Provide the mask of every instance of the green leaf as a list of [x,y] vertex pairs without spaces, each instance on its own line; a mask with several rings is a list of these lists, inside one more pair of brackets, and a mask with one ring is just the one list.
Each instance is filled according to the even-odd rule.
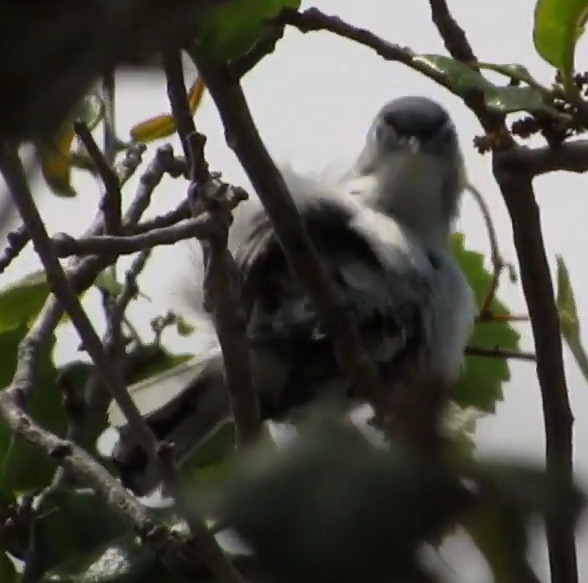
[[12,330],[21,326],[30,326],[38,315],[46,300],[50,291],[44,271],[36,271],[12,283],[0,290],[0,333],[5,331]]
[[135,536],[128,534],[114,541],[96,548],[83,555],[74,554],[69,556],[67,562],[61,564],[45,574],[41,583],[160,583],[165,582],[174,583],[181,580],[175,577],[146,549],[140,544]]
[[203,18],[194,47],[198,52],[215,61],[229,61],[247,52],[263,34],[267,19],[277,15],[284,8],[299,9],[301,0],[229,0],[222,2],[217,2],[206,7],[206,14]]
[[96,287],[105,291],[114,296],[118,296],[124,288],[124,285],[119,282],[116,278],[116,272],[113,268],[113,266],[109,266],[100,272],[94,283]]
[[5,552],[0,551],[0,580],[3,583],[16,583],[19,578],[18,574],[12,561]]
[[[19,438],[15,438],[6,423],[0,417],[0,485],[6,490],[19,493],[38,489],[47,486],[56,468],[55,463],[40,452],[36,448]],[[34,393],[29,405],[29,413],[45,428],[59,435],[65,435],[66,419],[62,404],[61,392],[56,382],[57,372],[53,363],[52,356],[55,338],[51,337],[50,341],[41,350],[39,361],[39,371]],[[16,366],[18,346],[27,331],[22,327],[0,333],[0,361],[3,365],[0,369],[0,387],[7,387],[12,379]]]
[[180,480],[191,492],[194,488],[220,482],[229,475],[235,458],[235,448],[236,440],[234,423],[231,419],[223,423],[198,446],[182,466],[178,470]]
[[413,58],[413,62],[421,64],[446,77],[450,90],[459,95],[463,96],[475,90],[483,91],[487,107],[504,114],[522,111],[536,112],[541,111],[557,114],[556,110],[546,101],[546,93],[536,87],[523,87],[499,86],[492,83],[476,70],[464,63],[442,55],[418,55]]
[[534,516],[557,519],[561,523],[575,527],[580,513],[586,503],[585,493],[575,486],[564,482],[559,475],[549,475],[543,468],[525,463],[501,460],[484,460],[465,468],[464,477],[475,480],[478,485],[478,502],[471,513],[467,515],[463,525],[466,531],[474,541],[485,558],[491,570],[495,583],[517,583],[521,581],[540,582],[527,559],[529,519]]
[[534,17],[533,40],[536,50],[541,57],[560,71],[565,79],[570,79],[574,69],[574,54],[577,41],[583,33],[586,19],[588,15],[588,0],[538,0],[535,7]]
[[51,569],[75,556],[85,555],[119,537],[128,534],[129,528],[110,507],[91,490],[81,490],[61,489],[52,492],[46,497],[39,510],[40,517],[34,526],[37,557],[39,568],[43,571]]
[[557,296],[556,301],[559,312],[560,328],[562,336],[569,348],[578,366],[586,381],[588,381],[588,358],[581,339],[581,330],[574,293],[572,288],[568,270],[562,257],[558,255],[556,258],[557,262]]
[[380,583],[399,580],[417,580],[419,550],[422,544],[452,520],[454,509],[448,501],[455,493],[456,481],[434,464],[423,464],[400,448],[382,449],[371,445],[355,427],[322,416],[300,431],[299,438],[284,448],[251,451],[236,467],[234,477],[223,491],[221,513],[224,523],[230,525],[253,550],[265,579],[287,583]]
[[519,513],[527,517],[534,515],[555,519],[576,524],[581,512],[586,506],[586,493],[576,484],[566,482],[560,475],[555,472],[551,474],[537,464],[501,459],[494,459],[488,458],[475,464],[470,472],[466,472],[467,477],[471,477],[482,484],[485,492],[491,494],[494,499],[510,505]]
[[[504,359],[468,356],[460,379],[455,387],[452,399],[462,408],[473,407],[487,413],[495,413],[496,403],[503,399],[502,385],[510,379],[509,363]],[[482,305],[492,278],[492,273],[484,268],[484,256],[477,252],[465,249],[463,235],[455,232],[451,239],[451,249],[474,292],[478,305]],[[503,322],[492,323],[479,323],[475,327],[468,343],[474,346],[493,348],[497,346],[503,348],[517,350],[520,336],[510,324]],[[508,310],[496,297],[489,308],[498,314],[509,314]]]

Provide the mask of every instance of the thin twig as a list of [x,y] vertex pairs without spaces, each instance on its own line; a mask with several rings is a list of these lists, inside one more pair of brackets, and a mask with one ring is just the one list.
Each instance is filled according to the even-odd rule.
[[108,253],[116,256],[129,254],[163,245],[171,245],[180,241],[193,238],[208,238],[215,229],[213,222],[207,215],[186,220],[176,225],[155,229],[143,234],[115,237],[105,235],[75,239],[64,233],[58,233],[51,239],[58,257],[78,256]]
[[74,129],[78,137],[83,144],[94,163],[97,169],[104,186],[104,194],[100,203],[100,209],[104,215],[104,223],[106,233],[114,235],[120,232],[121,224],[121,210],[122,198],[119,178],[98,146],[87,126],[81,121],[74,122]]
[[507,349],[499,347],[490,348],[473,346],[467,346],[464,353],[469,356],[475,356],[491,358],[520,360],[536,362],[537,356],[533,353]]
[[487,290],[479,312],[479,319],[488,319],[492,317],[491,308],[493,302],[498,288],[500,277],[505,265],[500,248],[496,231],[494,225],[490,210],[482,194],[476,186],[468,181],[466,188],[474,198],[478,205],[482,213],[486,228],[490,245],[491,260],[493,269],[492,278]]
[[30,241],[28,233],[25,226],[21,225],[16,229],[8,233],[6,237],[7,245],[2,252],[0,256],[0,274],[4,272],[14,259],[17,257]]
[[[241,578],[228,570],[226,557],[210,552],[210,547],[200,546],[196,547],[194,540],[171,532],[167,526],[156,522],[150,510],[131,495],[124,488],[110,473],[82,448],[43,429],[19,407],[13,393],[6,391],[0,391],[0,414],[14,433],[19,435],[39,449],[61,466],[74,473],[79,480],[89,486],[137,532],[145,544],[172,569],[184,574],[193,574],[199,570],[202,560],[206,561],[215,574],[225,583],[242,583]],[[214,540],[212,533],[208,536]]]
[[[235,421],[237,446],[245,446],[256,442],[261,434],[262,423],[257,394],[253,382],[248,339],[246,333],[246,321],[241,299],[239,279],[236,264],[228,248],[228,230],[232,220],[232,206],[225,194],[242,194],[241,190],[228,188],[211,175],[204,155],[205,137],[198,133],[189,110],[180,54],[167,54],[164,60],[169,100],[182,142],[186,159],[190,161],[190,174],[191,182],[188,193],[191,212],[194,217],[205,208],[212,223],[217,227],[215,231],[197,236],[201,242],[205,268],[204,293],[207,306],[210,310],[223,355],[226,385],[232,414]],[[244,196],[231,196],[240,202]]]
[[226,68],[212,66],[204,59],[193,53],[196,65],[218,109],[225,128],[227,142],[239,159],[260,199],[271,222],[277,238],[295,274],[304,285],[316,308],[322,323],[332,339],[339,364],[359,391],[363,393],[372,404],[376,414],[384,425],[388,406],[388,396],[381,384],[374,365],[363,349],[356,324],[336,293],[317,252],[307,232],[282,176],[271,158],[257,130],[241,87]]
[[[539,211],[529,175],[509,173],[494,157],[494,174],[501,190],[511,218],[515,246],[517,253],[522,285],[529,311],[537,359],[537,371],[542,399],[546,441],[547,470],[560,480],[571,483],[573,479],[573,416],[571,411],[563,360],[559,318],[550,271],[546,256]],[[550,518],[547,522],[547,533],[551,578],[554,583],[578,583],[578,576],[575,535],[573,527]]]
[[84,310],[53,249],[51,240],[36,206],[16,150],[6,146],[0,149],[0,167],[11,190],[13,200],[28,231],[36,251],[43,264],[52,291],[67,312],[81,339],[85,349],[91,357],[103,382],[127,418],[136,438],[146,451],[155,453],[157,443],[155,437],[143,420],[135,404],[129,395],[122,379],[111,368],[101,342]]

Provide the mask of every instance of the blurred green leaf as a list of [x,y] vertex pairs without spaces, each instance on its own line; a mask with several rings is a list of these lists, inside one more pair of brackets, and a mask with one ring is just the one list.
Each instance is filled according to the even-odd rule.
[[474,479],[478,485],[478,503],[463,523],[465,530],[475,542],[487,561],[496,583],[540,582],[527,559],[529,517],[536,516],[544,518],[555,518],[562,523],[574,527],[586,503],[586,494],[572,484],[567,484],[557,475],[550,475],[542,468],[526,463],[502,460],[483,460],[472,465],[464,473],[465,477]]
[[136,536],[128,534],[94,549],[83,555],[70,554],[67,561],[57,566],[45,574],[41,583],[174,583],[182,580],[173,576],[153,554],[139,543]]
[[576,523],[580,513],[586,507],[586,493],[575,484],[566,482],[560,475],[550,474],[543,468],[535,464],[524,462],[501,459],[485,459],[476,463],[468,477],[472,477],[482,484],[483,490],[491,495],[493,499],[512,506],[519,513],[524,516],[537,515],[550,518],[555,518],[567,522]]
[[575,359],[578,366],[586,381],[588,381],[588,358],[581,339],[581,330],[574,293],[572,288],[568,270],[562,257],[557,255],[557,297],[556,301],[559,312],[560,326],[561,334]]
[[236,440],[234,423],[231,419],[223,423],[197,447],[187,460],[178,470],[181,483],[191,490],[196,487],[204,486],[214,483],[218,483],[229,475],[235,458],[235,448]]
[[116,277],[116,272],[113,268],[113,266],[109,266],[100,272],[94,283],[96,287],[109,293],[114,296],[118,296],[124,288],[124,285],[119,282]]
[[276,15],[284,8],[298,9],[301,4],[300,0],[234,0],[225,2],[219,2],[206,8],[206,17],[202,19],[202,24],[197,34],[195,50],[209,58],[217,61],[229,61],[247,52],[262,35],[266,25],[264,21]]
[[[461,408],[473,407],[487,413],[494,413],[497,402],[503,399],[502,385],[510,379],[509,363],[504,359],[468,356],[459,381],[455,387],[452,398]],[[479,306],[483,304],[493,274],[484,268],[484,256],[477,252],[465,249],[463,234],[456,233],[451,236],[451,249],[473,290]],[[491,348],[498,347],[514,350],[518,349],[520,335],[510,324],[503,322],[477,323],[469,341],[470,345]],[[489,308],[498,314],[509,314],[508,310],[496,297]]]
[[415,574],[419,572],[418,553],[422,543],[440,531],[455,517],[456,481],[434,464],[422,464],[403,450],[393,447],[389,450],[373,447],[355,427],[339,423],[328,417],[320,417],[305,428],[300,427],[300,437],[284,448],[252,451],[235,466],[235,474],[223,491],[220,516],[254,551],[260,568],[267,579],[287,583],[358,583],[370,583],[399,580],[416,580]]
[[429,55],[417,55],[412,60],[423,63],[446,76],[450,89],[458,95],[464,95],[474,90],[483,91],[487,107],[501,113],[511,113],[521,111],[527,111],[531,112],[542,111],[558,114],[545,100],[545,93],[535,87],[498,86],[492,83],[476,70],[464,63],[442,55]]
[[[131,137],[133,141],[144,143],[148,143],[171,135],[175,133],[177,129],[175,119],[171,114],[161,114],[135,125],[130,132]],[[204,94],[205,88],[202,78],[198,76],[193,83],[188,92],[188,100],[190,111],[194,116],[202,100]]]
[[534,17],[533,40],[536,50],[541,57],[560,71],[564,79],[570,79],[574,71],[574,54],[577,41],[584,32],[584,27],[588,13],[588,0],[538,0],[535,7]]
[[[19,438],[15,438],[6,424],[0,418],[0,485],[7,490],[18,493],[38,489],[47,485],[55,470],[55,463],[40,452],[36,448]],[[57,373],[51,356],[56,339],[52,336],[49,343],[42,347],[39,362],[38,375],[35,385],[36,389],[29,404],[29,413],[45,428],[59,435],[64,435],[66,426],[66,419],[62,404],[62,395],[56,383]],[[18,346],[27,331],[23,326],[0,334],[0,361],[3,365],[0,369],[0,387],[7,387],[12,379],[16,366]]]
[[39,510],[41,517],[36,523],[35,530],[36,557],[39,563],[39,569],[43,571],[51,569],[77,556],[84,555],[128,533],[128,527],[110,507],[91,490],[60,489],[52,492],[45,498]]
[[474,542],[485,559],[492,573],[494,583],[519,583],[523,581],[540,583],[529,564],[527,557],[528,538],[527,531],[527,526],[520,515],[501,504],[479,504],[475,511],[466,518],[463,524],[464,529]]
[[0,289],[0,333],[22,326],[30,326],[41,310],[50,292],[44,271],[36,271]]
[[8,556],[8,555],[0,550],[0,580],[3,583],[16,583],[19,578],[18,574],[12,561]]

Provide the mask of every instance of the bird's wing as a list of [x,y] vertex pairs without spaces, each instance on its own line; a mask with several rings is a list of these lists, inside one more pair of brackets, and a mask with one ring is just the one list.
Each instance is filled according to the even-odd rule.
[[[408,349],[419,345],[423,340],[422,312],[436,280],[436,265],[416,242],[393,220],[354,201],[339,188],[294,175],[288,175],[288,185],[310,236],[343,302],[356,318],[366,349],[376,361],[388,364]],[[314,381],[338,375],[338,367],[334,359],[330,343],[321,327],[318,316],[306,292],[292,273],[267,217],[261,210],[251,220],[249,232],[237,252],[236,259],[242,274],[244,303],[248,306],[250,339],[254,350],[267,350],[279,355],[297,370],[296,388],[281,405],[285,409],[310,399]]]

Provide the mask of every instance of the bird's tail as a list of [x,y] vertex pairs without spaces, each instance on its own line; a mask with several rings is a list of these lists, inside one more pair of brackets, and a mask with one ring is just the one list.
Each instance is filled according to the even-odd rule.
[[[176,462],[181,463],[216,429],[230,418],[230,406],[224,384],[223,358],[219,346],[215,344],[204,349],[191,359],[161,374],[145,380],[130,387],[129,391],[145,421],[159,440],[173,443]],[[136,441],[118,406],[114,403],[109,410],[109,423],[118,429],[119,437],[110,456],[118,471],[122,484],[140,496],[148,495],[159,484],[159,472],[154,462]]]

